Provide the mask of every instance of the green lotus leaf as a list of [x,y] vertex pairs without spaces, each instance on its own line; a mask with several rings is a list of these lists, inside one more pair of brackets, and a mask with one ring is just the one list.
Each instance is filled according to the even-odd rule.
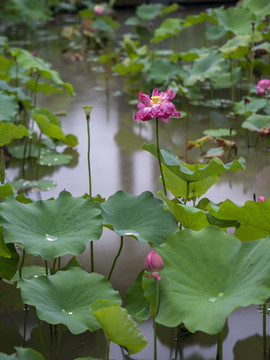
[[69,164],[73,158],[71,155],[63,153],[57,153],[56,151],[48,149],[41,151],[40,157],[39,160],[39,164],[45,166],[56,166]]
[[33,157],[33,158],[38,156],[39,148],[38,144],[36,143],[31,143],[31,147],[28,143],[26,146],[26,151],[25,149],[25,145],[22,144],[18,144],[13,146],[8,146],[8,150],[12,157],[18,159],[23,159],[24,157],[24,152],[25,154],[25,158]]
[[[21,271],[21,275],[22,279],[29,279],[36,278],[40,276],[44,276],[46,275],[46,271],[44,266],[38,266],[32,265],[30,266],[24,266]],[[17,271],[13,277],[12,276],[11,282],[16,282],[20,280],[20,275],[18,271]]]
[[126,308],[129,314],[134,318],[135,318],[138,323],[141,323],[149,318],[150,314],[149,307],[150,305],[146,298],[145,299],[144,292],[142,286],[142,278],[145,272],[142,270],[137,277],[134,283],[127,290],[125,296],[125,302]]
[[0,121],[4,121],[5,122],[9,121],[14,122],[19,111],[19,106],[16,97],[13,95],[9,95],[4,92],[5,91],[0,91]]
[[111,304],[107,303],[105,307],[101,307],[97,310],[92,312],[100,324],[109,341],[113,342],[127,349],[128,354],[135,354],[142,350],[148,343],[146,339],[141,332],[136,324],[128,313],[126,309],[123,308],[112,303]]
[[99,359],[91,357],[82,357],[74,359],[75,360],[101,360],[103,359]]
[[11,182],[10,183],[13,188],[17,191],[20,190],[20,191],[25,190],[32,190],[32,189],[40,191],[46,191],[51,190],[56,187],[56,183],[54,181],[50,180],[32,180],[18,179],[20,180],[15,180]]
[[231,132],[230,129],[224,128],[220,128],[218,129],[208,129],[204,131],[203,132],[204,135],[209,136],[216,137],[220,137],[235,136],[237,134],[236,130],[233,129]]
[[212,14],[209,14],[205,12],[201,12],[197,15],[188,15],[185,20],[184,23],[184,28],[192,26],[196,24],[202,23],[208,20],[212,22],[216,22]]
[[[18,105],[18,101],[21,101],[29,110],[32,106],[32,99],[28,96],[25,93],[21,87],[15,87],[11,86],[5,81],[0,81],[0,90],[4,90],[8,95],[12,94],[15,96],[17,101],[12,101],[10,97],[8,98],[10,99],[5,98],[10,102],[11,108],[7,110],[11,111],[14,110],[15,115],[17,114],[19,109]],[[11,115],[10,121],[14,121],[14,116]],[[6,102],[3,107],[6,108]],[[2,102],[2,97],[0,94],[0,96]],[[11,103],[13,103],[13,107]]]
[[13,66],[11,65],[14,65],[14,61],[0,54],[0,61],[1,65],[0,72],[0,76],[1,80],[9,81],[10,80],[9,73],[9,68]]
[[155,59],[153,63],[147,72],[148,75],[155,83],[159,84],[164,83],[164,82],[169,80],[170,78],[176,74],[179,76],[184,77],[186,76],[186,72],[183,68],[181,62],[179,62],[176,64],[172,63],[170,60],[166,59]]
[[4,185],[0,185],[0,198],[3,199],[8,196],[10,195],[14,195],[13,189],[10,183],[5,183]]
[[[228,31],[230,31],[238,35],[245,35],[250,34],[251,36],[252,30],[252,23],[255,19],[254,15],[247,9],[240,7],[230,7],[226,9],[221,8],[216,10],[217,17],[219,25],[224,27]],[[241,19],[241,21],[238,20]]]
[[116,64],[112,69],[112,71],[114,71],[118,73],[120,75],[126,75],[130,73],[140,73],[143,68],[144,68],[144,64],[135,62],[131,62],[127,64]]
[[39,127],[41,132],[46,135],[54,139],[60,140],[64,141],[65,137],[65,136],[60,126],[50,122],[49,118],[43,114],[35,114],[34,112],[33,117],[34,121],[35,120]]
[[264,202],[260,202],[248,201],[242,206],[235,204],[230,200],[227,200],[221,204],[219,208],[215,208],[212,206],[209,207],[209,213],[215,217],[219,219],[230,220],[237,220],[240,224],[239,228],[235,230],[235,236],[241,240],[246,241],[257,239],[270,235],[270,199]]
[[98,18],[93,21],[93,27],[99,30],[99,31],[108,32],[112,32],[113,30],[113,28],[110,23],[109,23],[104,19]]
[[39,319],[43,320],[51,324],[65,324],[73,334],[80,334],[87,330],[94,331],[100,328],[99,323],[89,310],[92,303],[99,299],[103,299],[111,301],[117,304],[121,305],[121,298],[118,292],[113,289],[109,281],[102,275],[95,273],[89,274],[77,266],[66,271],[58,271],[55,275],[38,277],[30,280],[25,279],[18,282],[18,287],[20,287],[22,299],[24,303],[35,306]]
[[47,3],[37,1],[25,0],[14,0],[13,3],[17,13],[21,15],[22,17],[22,21],[26,19],[28,19],[32,22],[36,20],[41,21],[47,21],[51,14],[51,12]]
[[0,230],[0,256],[4,258],[11,258],[11,254],[7,246],[4,241],[3,236],[3,228],[1,225]]
[[200,58],[200,56],[208,53],[209,49],[203,47],[199,49],[190,49],[190,50],[185,52],[173,53],[171,56],[171,60],[174,62],[180,59],[187,61],[193,61],[198,58]]
[[156,17],[161,15],[163,10],[163,6],[160,4],[142,4],[136,8],[136,15],[142,20],[150,21],[151,20],[155,19]]
[[270,288],[269,278],[270,274],[270,237],[247,243],[242,243],[234,237],[215,227],[210,226],[198,231],[186,230],[173,234],[157,251],[162,256],[165,265],[161,275],[160,288],[160,307],[155,321],[171,328],[183,323],[190,332],[201,331],[210,334],[219,333],[224,327],[227,318],[235,309],[253,304],[263,304],[269,296]]
[[91,241],[95,241],[100,238],[102,231],[102,220],[101,211],[96,203],[90,199],[77,198],[73,198],[71,194],[63,190],[57,199],[48,201],[39,201],[27,204],[23,204],[10,197],[6,198],[0,205],[0,212],[2,216],[0,219],[0,223],[4,228],[4,239],[6,243],[19,243],[23,245],[26,252],[34,255],[38,255],[47,260],[67,254],[80,255],[84,250],[86,245]]
[[257,1],[250,0],[246,0],[241,4],[255,14],[258,20],[259,20],[266,17],[265,16],[270,14],[270,5],[268,0],[255,0]]
[[[216,73],[211,79],[214,88],[216,89],[220,89],[231,88],[233,83],[234,86],[235,85],[240,81],[243,75],[243,71],[241,67],[238,66],[233,68],[232,72],[230,71],[229,64],[224,64],[224,66],[222,66],[222,70],[220,73]],[[207,105],[211,107],[216,107],[216,102],[217,101],[213,100],[213,104],[211,104],[211,100],[206,102]],[[224,105],[226,103],[223,103],[223,107]],[[229,103],[228,106],[230,105]]]
[[217,51],[211,50],[210,49],[208,54],[204,56],[194,60],[194,63],[193,67],[190,72],[190,75],[185,79],[184,84],[186,86],[190,86],[194,85],[197,81],[203,82],[207,79],[211,79],[212,76],[221,70],[224,59],[221,53]]
[[213,25],[206,28],[205,35],[207,40],[218,40],[222,38],[226,33],[226,29],[223,29],[225,28],[221,26],[217,26]]
[[148,242],[156,246],[158,246],[166,240],[177,228],[174,217],[163,209],[163,203],[158,199],[153,197],[153,193],[146,191],[137,196],[132,195],[122,191],[118,191],[107,199],[107,201],[100,205],[104,221],[104,225],[114,231],[121,236],[132,236],[142,243]]
[[5,123],[1,122],[0,123],[0,147],[1,147],[8,144],[14,139],[19,139],[29,135],[27,128],[22,125],[17,126],[10,122]]
[[44,360],[44,357],[38,352],[37,351],[30,348],[23,348],[15,347],[16,351],[16,353],[11,355],[3,354],[5,353],[0,353],[0,360],[15,360],[19,358],[19,359],[24,360]]
[[266,108],[268,102],[266,101],[268,100],[262,97],[258,98],[259,97],[250,97],[248,98],[249,102],[245,104],[244,100],[235,103],[234,105],[234,109],[235,113],[240,115],[244,115],[248,113],[255,113],[261,110]]
[[160,192],[158,194],[162,197],[165,203],[165,209],[168,209],[174,216],[177,220],[185,229],[200,230],[209,225],[207,218],[207,213],[204,211],[191,206],[184,205],[171,200]]
[[46,108],[41,107],[39,108],[35,108],[32,112],[32,114],[39,115],[44,115],[48,119],[51,124],[55,124],[56,125],[61,126],[60,122],[56,116]]
[[167,18],[161,23],[160,27],[155,30],[153,39],[151,40],[153,43],[157,43],[163,40],[168,39],[174,36],[180,32],[182,30],[183,26],[182,27],[183,20],[179,18]]
[[[192,182],[199,181],[211,176],[220,175],[226,170],[235,171],[241,169],[245,170],[246,163],[244,158],[240,156],[239,160],[236,159],[229,163],[225,164],[218,158],[211,159],[208,164],[185,165],[175,156],[171,150],[167,149],[161,149],[162,164],[166,167],[176,175],[187,182]],[[143,144],[143,149],[148,151],[156,156],[156,144],[149,144],[145,143],[147,144]]]
[[224,154],[224,148],[222,147],[218,147],[216,148],[212,148],[207,150],[206,154],[203,155],[203,158],[208,159],[212,159],[216,157],[222,157]]
[[131,17],[129,18],[125,21],[125,25],[132,26],[136,26],[141,24],[141,20],[137,17]]
[[26,84],[29,89],[35,92],[42,92],[46,95],[49,95],[53,93],[62,93],[63,91],[63,90],[57,87],[58,86],[47,82],[41,82],[35,83],[37,82],[33,79],[30,79]]
[[240,59],[249,53],[249,46],[251,42],[251,36],[249,35],[238,35],[233,38],[229,40],[221,47],[219,49],[222,53],[233,59]]
[[[19,255],[18,255],[16,250],[14,244],[8,244],[6,249],[4,249],[1,245],[1,254],[5,253],[5,257],[0,255],[0,278],[5,278],[3,279],[11,280],[16,272],[17,270],[17,265],[19,261]],[[7,254],[6,250],[8,251],[9,255],[7,258]],[[2,230],[0,226],[0,228],[2,234]],[[2,239],[1,242],[2,244]]]
[[31,53],[25,50],[21,49],[19,49],[16,55],[16,60],[17,62],[21,67],[31,71],[34,70],[38,71],[39,75],[46,78],[51,79],[55,84],[59,85],[63,85],[71,96],[74,96],[75,94],[72,87],[70,83],[64,83],[61,79],[59,73],[56,71],[51,69],[51,64],[38,57],[33,56]]
[[[175,197],[184,198],[186,197],[187,189],[187,182],[178,176],[167,167],[164,166],[163,169],[165,180],[166,185],[167,189],[171,191],[171,192]],[[205,194],[210,187],[219,181],[220,177],[219,175],[213,175],[198,181],[191,182],[189,186],[189,196],[190,200],[194,196],[198,198]],[[184,165],[192,170],[196,170],[196,166],[192,165]]]
[[247,118],[247,120],[242,123],[241,127],[251,131],[255,131],[259,132],[264,127],[269,127],[270,125],[270,115],[263,115],[257,114],[253,114]]

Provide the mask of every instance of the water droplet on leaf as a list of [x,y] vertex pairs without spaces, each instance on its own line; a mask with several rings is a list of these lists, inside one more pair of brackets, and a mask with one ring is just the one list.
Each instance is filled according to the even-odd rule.
[[47,240],[51,242],[53,242],[57,240],[57,237],[52,236],[48,234],[45,234],[46,240]]

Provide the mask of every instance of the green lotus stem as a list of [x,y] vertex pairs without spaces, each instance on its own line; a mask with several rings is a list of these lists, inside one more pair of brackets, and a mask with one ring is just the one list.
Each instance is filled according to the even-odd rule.
[[38,143],[38,153],[36,161],[36,180],[38,180],[39,176],[39,164],[41,149],[41,141],[42,133],[41,131],[39,136]]
[[45,266],[46,274],[48,277],[48,262],[49,261],[45,260]]
[[[157,325],[154,317],[154,360],[157,360]],[[159,288],[159,282],[160,281],[156,280],[156,313],[155,317],[156,317],[158,312],[159,306]]]
[[250,70],[249,81],[249,85],[248,96],[250,96],[251,92],[252,83],[252,79],[254,66],[255,50],[254,52],[254,36],[255,24],[252,23],[252,36],[251,55],[252,53],[251,62]]
[[36,311],[36,307],[35,310],[35,312],[38,324],[40,339],[41,346],[42,350],[42,355],[43,353],[44,358],[46,358],[45,353],[45,349],[44,345],[43,334],[41,324]]
[[230,61],[230,73],[232,88],[231,87],[232,91],[232,110],[234,106],[234,96],[235,98],[234,89],[235,91],[234,86],[233,70],[233,62],[231,57],[229,57]]
[[195,207],[196,199],[195,192],[193,192],[193,207]]
[[184,204],[186,205],[187,201],[188,201],[189,193],[189,185],[190,187],[189,182],[187,182],[187,187],[185,200]]
[[156,116],[156,138],[157,154],[159,166],[161,177],[162,178],[163,190],[166,197],[167,195],[166,186],[163,172],[162,168],[161,159],[161,155],[159,147],[159,138],[158,123],[158,119]]
[[266,301],[263,305],[263,351],[266,356],[267,353],[267,343],[266,326],[267,309],[267,304]]
[[23,249],[22,259],[21,264],[19,270],[19,276],[21,280],[22,278],[22,270],[25,258],[25,250]]
[[222,329],[218,335],[218,340],[217,355],[217,360],[222,360],[223,356],[222,354],[223,350],[222,352],[223,344],[223,331]]
[[108,340],[106,348],[106,360],[109,360],[109,356],[110,344],[110,340]]
[[1,173],[1,184],[4,184],[5,180],[5,164],[4,149],[2,146],[0,149],[0,156],[1,160],[0,161],[1,165],[0,169]]
[[35,82],[34,89],[34,107],[36,107],[36,103],[37,89],[38,82],[40,75],[38,72]]
[[58,260],[58,270],[60,270],[61,266],[61,257],[59,257]]
[[[88,144],[88,169],[89,187],[89,196],[92,197],[92,187],[91,176],[90,157],[90,115],[86,115],[87,125]],[[94,251],[93,242],[91,242],[90,245],[90,250],[91,268],[91,272],[94,272]]]
[[121,236],[120,239],[120,246],[117,254],[113,262],[110,272],[108,276],[108,280],[110,280],[113,271],[117,260],[121,253],[123,246],[123,236]]
[[58,340],[56,352],[55,359],[58,360],[59,353],[61,341],[62,339],[63,326],[60,323],[59,330]]
[[53,264],[53,270],[55,270],[57,258],[55,258]]

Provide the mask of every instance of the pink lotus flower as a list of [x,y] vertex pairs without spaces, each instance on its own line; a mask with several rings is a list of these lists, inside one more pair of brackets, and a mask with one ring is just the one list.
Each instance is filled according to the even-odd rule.
[[154,89],[152,93],[152,97],[151,98],[147,95],[140,92],[139,97],[141,102],[136,105],[139,110],[135,115],[134,119],[137,121],[145,121],[150,120],[156,117],[165,122],[168,122],[170,116],[180,117],[181,115],[176,109],[173,103],[169,100],[174,98],[177,95],[171,90],[167,89],[167,91],[159,93],[158,89]]
[[94,10],[94,12],[96,16],[100,16],[103,15],[104,10],[104,6],[100,5],[95,5]]
[[154,277],[157,280],[161,280],[161,276],[159,272],[160,271],[164,268],[164,263],[162,258],[156,251],[152,249],[147,256],[144,264],[144,268],[149,272],[151,272],[152,273],[146,276],[148,278]]
[[266,201],[266,198],[264,196],[260,195],[257,200],[257,202],[262,202]]
[[269,94],[270,94],[270,80],[268,79],[263,79],[259,81],[257,85],[257,91],[258,95],[265,96]]

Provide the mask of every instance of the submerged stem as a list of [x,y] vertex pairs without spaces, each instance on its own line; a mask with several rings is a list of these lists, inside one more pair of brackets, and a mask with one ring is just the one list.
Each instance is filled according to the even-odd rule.
[[109,281],[112,275],[112,273],[116,264],[116,262],[121,253],[123,246],[123,236],[121,236],[120,241],[120,246],[117,254],[113,262],[110,272],[108,276],[108,279]]
[[59,329],[58,341],[57,346],[56,352],[55,359],[58,360],[59,353],[61,341],[62,339],[62,332],[63,328],[62,324],[60,324]]
[[161,177],[162,178],[163,190],[166,197],[167,195],[166,186],[163,172],[162,167],[161,160],[161,156],[159,146],[159,138],[158,123],[158,119],[156,116],[156,138],[157,154],[159,166]]
[[263,305],[263,351],[266,356],[267,353],[267,343],[266,326],[267,309],[267,304],[266,301]]
[[40,339],[41,346],[42,350],[42,355],[43,353],[44,358],[46,358],[45,353],[45,349],[44,345],[43,334],[41,324],[36,311],[36,307],[35,310],[35,312],[38,324]]

